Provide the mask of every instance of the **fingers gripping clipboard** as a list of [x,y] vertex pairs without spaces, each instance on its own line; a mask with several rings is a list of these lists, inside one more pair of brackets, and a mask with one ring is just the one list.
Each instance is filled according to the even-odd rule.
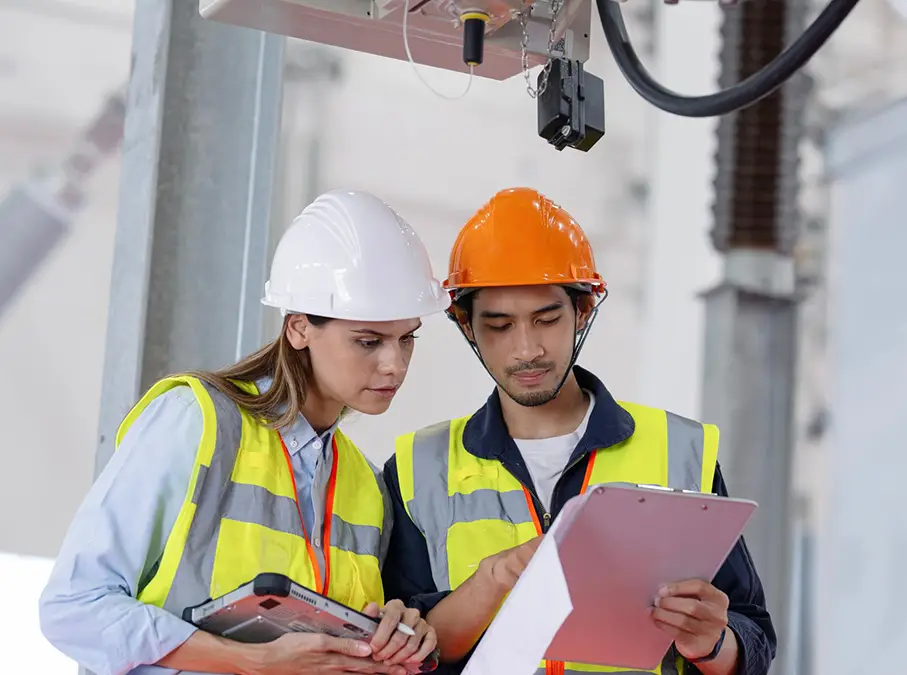
[[672,638],[656,626],[649,615],[659,588],[665,584],[692,578],[712,580],[735,545],[758,505],[753,501],[659,487],[622,484],[594,485],[559,515],[565,521],[552,530],[574,608],[546,650],[547,659],[651,670],[656,668],[672,644]]
[[650,613],[659,588],[664,584],[691,578],[712,580],[744,530],[757,505],[752,501],[658,487],[623,484],[592,485],[585,493],[567,502],[476,649],[463,675],[491,675],[505,670],[513,675],[533,675],[540,658],[642,670],[655,670],[671,647],[672,638],[655,626]]

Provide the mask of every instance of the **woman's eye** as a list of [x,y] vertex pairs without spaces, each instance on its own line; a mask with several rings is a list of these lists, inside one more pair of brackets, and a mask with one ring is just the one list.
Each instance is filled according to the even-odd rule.
[[380,340],[358,340],[359,344],[363,347],[367,349],[372,349],[377,348],[380,344]]
[[408,335],[401,338],[401,343],[405,345],[409,345],[413,343],[416,338],[417,340],[418,336],[416,335]]

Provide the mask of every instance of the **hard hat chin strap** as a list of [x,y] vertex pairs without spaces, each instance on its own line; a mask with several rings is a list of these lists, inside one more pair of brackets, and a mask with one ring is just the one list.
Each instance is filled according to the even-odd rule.
[[[557,396],[571,374],[595,319],[597,318],[600,306],[608,296],[606,290],[602,296],[595,304],[591,310],[582,329],[574,332],[574,345],[571,359],[560,382],[555,389],[553,394],[548,400],[553,400]],[[486,364],[475,341],[469,338],[460,321],[455,321],[456,325],[467,342],[478,358],[481,364],[497,384],[497,380]],[[524,405],[515,399],[508,393],[511,399],[520,405]],[[575,304],[575,311],[579,311]],[[506,393],[506,389],[501,387]]]
[[570,362],[561,381],[555,389],[551,399],[552,401],[557,396],[571,374],[595,319],[598,315],[599,308],[601,304],[607,296],[605,294],[596,304],[591,311],[582,329],[574,334],[574,345],[572,357]]

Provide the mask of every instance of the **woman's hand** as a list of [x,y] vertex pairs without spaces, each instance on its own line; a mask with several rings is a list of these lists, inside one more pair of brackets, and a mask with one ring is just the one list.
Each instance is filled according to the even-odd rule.
[[[370,644],[373,651],[372,659],[390,666],[397,666],[404,663],[418,664],[431,654],[437,645],[437,637],[434,630],[421,616],[419,610],[406,608],[400,600],[391,600],[381,610],[376,603],[372,603],[365,608],[364,613],[374,618],[381,616],[380,625]],[[412,629],[414,635],[408,636],[396,628],[401,623]]]
[[389,675],[406,675],[405,668],[376,661],[372,657],[373,651],[368,643],[350,639],[343,639],[314,634],[289,633],[271,642],[259,644],[245,644],[197,631],[185,643],[155,664],[178,671],[221,673],[237,673],[241,675],[314,675],[344,673],[363,673]]
[[323,673],[364,673],[394,675],[406,675],[405,669],[399,666],[391,666],[372,659],[373,651],[367,643],[323,635],[291,633],[282,636],[275,641],[261,645],[261,649],[251,669],[247,671],[247,675],[319,675]]

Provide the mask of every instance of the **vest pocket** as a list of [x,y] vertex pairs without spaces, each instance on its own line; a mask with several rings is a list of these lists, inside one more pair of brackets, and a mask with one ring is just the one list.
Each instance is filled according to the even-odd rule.
[[295,499],[292,480],[290,479],[285,459],[281,456],[276,458],[272,453],[248,451],[241,451],[233,470],[232,481],[236,483],[259,486],[267,490],[274,495]]
[[447,537],[447,547],[449,563],[450,589],[455,589],[475,573],[481,561],[504,550],[526,542],[538,535],[533,523],[514,524],[506,521],[490,520],[454,523],[450,528]]
[[227,593],[252,580],[260,573],[275,573],[285,575],[300,585],[315,589],[315,579],[304,540],[298,536],[270,529],[254,523],[241,522],[224,518],[221,522],[214,557],[214,564],[211,582],[212,598]]
[[331,575],[329,589],[330,597],[360,612],[369,602],[375,602],[382,606],[385,601],[382,581],[377,558],[340,549],[332,546],[330,550],[331,564]]

